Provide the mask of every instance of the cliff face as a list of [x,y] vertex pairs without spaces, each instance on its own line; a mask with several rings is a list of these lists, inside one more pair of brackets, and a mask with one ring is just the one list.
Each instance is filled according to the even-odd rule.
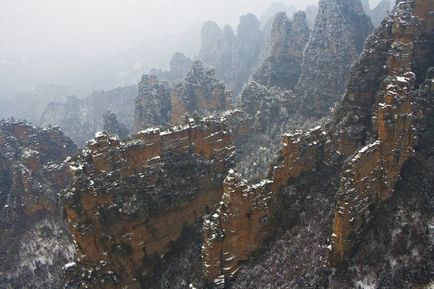
[[257,82],[266,86],[276,86],[282,88],[290,89],[294,87],[298,81],[301,71],[301,67],[303,52],[309,36],[309,30],[305,12],[298,12],[294,14],[292,22],[289,20],[285,13],[280,13],[276,15],[270,37],[271,47],[269,55],[262,63],[252,77]]
[[[140,132],[133,138],[123,143],[102,133],[88,143],[88,148],[70,162],[70,168],[73,174],[73,183],[70,190],[65,197],[65,209],[68,220],[78,251],[76,257],[78,265],[70,268],[71,286],[89,286],[93,288],[140,288],[151,285],[155,267],[165,263],[165,255],[169,253],[174,243],[183,236],[183,231],[200,219],[203,214],[217,203],[223,192],[223,179],[225,174],[233,164],[233,147],[228,129],[218,121],[208,120],[171,131],[161,132],[158,128]],[[89,272],[81,276],[81,272]]]
[[0,256],[2,261],[0,265],[0,287],[4,288],[43,287],[60,287],[63,281],[61,268],[72,255],[74,251],[69,235],[63,224],[59,208],[59,195],[68,183],[68,176],[66,167],[62,162],[70,154],[74,153],[76,148],[72,141],[64,136],[58,128],[44,130],[35,128],[28,124],[17,121],[0,121]]
[[139,83],[138,95],[135,100],[135,104],[134,123],[136,131],[155,126],[167,124],[170,119],[171,104],[170,101],[170,87],[168,83],[164,81],[159,81],[157,77],[153,75],[143,75],[141,80]]
[[204,241],[203,250],[205,274],[209,281],[219,285],[225,284],[227,280],[233,277],[240,267],[240,263],[247,260],[250,255],[261,246],[264,241],[273,235],[281,209],[281,199],[280,192],[287,186],[289,181],[331,162],[331,140],[327,133],[319,127],[304,133],[289,134],[283,137],[283,147],[276,162],[270,167],[269,178],[251,186],[234,172],[230,172],[225,182],[225,190],[221,201],[214,213],[211,213],[204,223]]
[[304,54],[301,76],[297,85],[296,89],[301,101],[301,105],[300,109],[304,115],[312,115],[319,117],[328,114],[330,107],[341,98],[344,92],[352,63],[356,60],[363,48],[364,41],[372,31],[373,27],[368,17],[364,13],[360,0],[323,0],[319,2],[319,11],[307,45]]
[[118,88],[108,91],[103,91],[95,92],[89,96],[83,99],[79,99],[74,96],[68,97],[65,103],[50,103],[47,107],[39,122],[41,126],[46,127],[50,125],[56,126],[57,125],[61,127],[65,134],[72,138],[79,146],[84,145],[86,141],[93,137],[94,133],[103,129],[103,114],[107,111],[111,111],[117,115],[120,122],[124,123],[131,132],[133,129],[134,99],[137,95],[137,89],[135,86]]
[[260,21],[252,14],[248,14],[240,17],[240,22],[237,28],[237,33],[235,34],[230,26],[227,25],[221,30],[216,23],[210,21],[205,23],[202,29],[202,41],[199,59],[206,64],[216,68],[217,77],[225,83],[232,92],[233,96],[238,95],[244,85],[248,80],[257,64],[258,59],[263,45],[263,37],[260,28]]
[[[320,1],[319,6],[320,12],[317,17],[313,31],[309,32],[305,12],[297,12],[291,22],[282,14],[277,15],[272,35],[268,45],[270,53],[268,57],[261,57],[261,64],[249,83],[245,85],[240,95],[240,107],[251,120],[254,135],[248,139],[241,149],[241,155],[237,167],[240,173],[247,178],[263,178],[266,167],[280,146],[280,135],[290,130],[321,125],[325,122],[331,107],[342,97],[349,75],[350,67],[357,58],[363,47],[364,42],[372,28],[369,19],[363,12],[361,5],[358,1]],[[260,146],[261,154],[255,152]]]
[[[428,231],[429,213],[418,207],[424,198],[422,194],[412,204],[426,223],[422,226],[421,221],[413,220],[407,229],[420,238],[407,247],[400,247],[400,253],[384,252],[395,259],[406,260],[405,264],[387,270],[376,264],[369,264],[363,258],[364,253],[375,254],[379,240],[364,234],[373,230],[370,226],[372,219],[386,221],[380,218],[384,203],[389,202],[406,207],[396,199],[402,196],[403,184],[400,180],[403,175],[414,178],[414,174],[407,169],[407,164],[421,161],[422,155],[427,155],[429,137],[434,129],[429,122],[432,114],[432,76],[434,37],[433,2],[426,0],[400,1],[395,12],[367,42],[360,60],[353,67],[345,96],[339,104],[331,121],[323,127],[286,136],[278,158],[273,163],[267,180],[253,186],[233,176],[228,177],[222,201],[204,224],[204,270],[210,281],[220,284],[235,276],[234,280],[228,283],[230,288],[260,288],[273,283],[278,288],[299,288],[328,286],[332,288],[351,288],[371,282],[360,278],[364,268],[378,268],[384,276],[376,276],[372,282],[377,285],[380,279],[384,288],[394,288],[389,278],[395,274],[409,274],[414,268],[421,279],[412,281],[405,279],[413,286],[427,284],[432,277],[423,264],[430,260]],[[264,254],[255,258],[255,264],[240,265],[276,230],[279,237],[269,244]],[[313,216],[307,209],[314,193],[319,215]],[[259,206],[250,200],[268,200],[266,207]],[[398,230],[403,230],[404,224],[388,220]],[[346,265],[355,264],[358,270],[356,275]],[[275,222],[260,222],[254,216],[260,216]],[[432,164],[428,157],[421,167],[428,167]],[[279,252],[279,242],[289,242]],[[391,236],[393,246],[398,246],[396,237]],[[338,271],[332,275],[331,267],[337,267]],[[417,192],[424,194],[422,186]],[[280,276],[276,281],[272,275]],[[318,187],[318,180],[324,185]],[[282,261],[288,265],[282,267]],[[420,254],[414,255],[416,249]]]
[[122,123],[118,121],[116,114],[113,113],[109,111],[107,111],[107,112],[103,114],[103,130],[112,135],[115,135],[122,139],[126,138],[128,136],[129,132],[127,126]]
[[[351,86],[356,83],[360,83],[360,79],[351,79],[348,92],[338,113],[337,120],[349,128],[357,128],[361,122],[371,119],[366,132],[354,129],[357,133],[348,138],[348,133],[340,137],[345,149],[365,144],[362,149],[357,150],[352,159],[347,162],[338,194],[337,210],[333,227],[332,252],[332,262],[336,264],[341,262],[352,248],[352,241],[357,242],[358,230],[368,218],[372,210],[392,195],[404,164],[414,154],[418,131],[417,122],[423,115],[420,105],[422,100],[414,96],[418,81],[425,79],[427,70],[423,66],[416,68],[417,59],[424,59],[425,67],[433,65],[432,48],[426,50],[428,43],[432,44],[434,40],[433,35],[434,29],[432,12],[434,8],[434,2],[420,0],[416,1],[401,1],[393,16],[376,35],[381,35],[383,42],[368,42],[366,49],[371,49],[372,54],[380,55],[383,50],[389,51],[382,62],[384,75],[381,82],[367,80],[371,87],[377,86],[377,94],[360,94],[358,88],[352,90]],[[356,76],[367,79],[369,74],[359,71],[360,66],[355,66]],[[352,115],[341,112],[350,106],[354,109]],[[367,110],[369,104],[371,104],[371,111]],[[430,97],[427,93],[424,98]]]
[[203,65],[201,62],[197,61],[193,65],[191,70],[183,81],[173,87],[170,98],[171,100],[171,124],[183,123],[185,114],[196,115],[200,117],[206,116],[215,113],[222,112],[230,108],[230,92],[225,90],[225,85],[217,80],[214,70]]
[[201,47],[199,55],[199,59],[208,65],[215,67],[218,78],[228,83],[231,80],[232,74],[230,69],[232,65],[233,51],[236,38],[234,31],[229,25],[225,25],[222,30],[215,22],[209,21],[203,24],[201,32]]

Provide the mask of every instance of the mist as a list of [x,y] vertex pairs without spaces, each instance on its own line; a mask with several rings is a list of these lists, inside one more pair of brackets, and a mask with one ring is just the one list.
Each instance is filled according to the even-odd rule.
[[[192,58],[197,53],[201,23],[210,19],[222,25],[229,24],[236,27],[240,16],[247,13],[253,13],[259,17],[275,0],[83,0],[1,0],[0,8],[0,98],[8,97],[34,89],[42,85],[52,84],[70,87],[78,94],[85,94],[94,89],[101,89],[131,84],[135,81],[134,77],[153,68],[165,68],[172,52],[181,51]],[[317,0],[292,0],[282,2],[295,5],[298,10],[310,4],[316,4]],[[136,71],[131,75],[130,70]]]

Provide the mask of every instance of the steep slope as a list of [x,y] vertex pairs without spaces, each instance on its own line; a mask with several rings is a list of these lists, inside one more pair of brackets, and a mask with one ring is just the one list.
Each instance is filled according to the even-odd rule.
[[201,61],[195,61],[187,74],[181,82],[170,85],[167,82],[159,81],[157,77],[153,75],[144,75],[139,85],[139,94],[136,98],[134,119],[136,131],[156,126],[161,127],[167,127],[169,123],[176,124],[184,124],[187,118],[193,117],[196,119],[207,116],[221,113],[231,108],[230,92],[226,90],[225,85],[217,79],[215,70],[206,66]]
[[271,47],[267,57],[253,74],[252,79],[260,84],[267,86],[275,86],[286,89],[291,89],[296,85],[300,76],[303,51],[309,38],[309,30],[305,12],[296,12],[293,17],[293,21],[289,20],[285,13],[280,13],[276,15],[270,37]]
[[[427,0],[400,1],[393,14],[367,41],[361,58],[353,67],[346,93],[331,121],[327,125],[303,132],[285,135],[279,156],[270,167],[269,178],[253,186],[230,174],[225,181],[225,191],[222,201],[204,223],[204,253],[205,271],[210,282],[232,288],[354,288],[370,286],[377,288],[417,288],[427,286],[434,278],[430,268],[433,258],[431,247],[433,211],[429,201],[432,197],[430,175],[432,144],[433,79],[434,53],[434,2]],[[271,242],[258,251],[264,241],[271,238]],[[411,194],[415,198],[405,204]],[[422,180],[414,187],[409,184]],[[384,228],[384,236],[377,233]],[[374,263],[369,257],[376,256]]]
[[[297,12],[292,21],[286,21],[282,14],[277,16],[270,48],[271,56],[264,58],[262,63],[250,82],[245,86],[240,95],[240,109],[244,111],[252,124],[252,137],[245,141],[240,150],[239,160],[237,167],[242,176],[251,179],[265,178],[266,168],[280,146],[280,135],[292,129],[310,128],[323,124],[331,108],[343,95],[350,68],[361,52],[364,41],[372,29],[369,19],[364,13],[358,0],[350,1],[319,1],[319,12],[313,30],[309,33],[304,12]],[[261,155],[255,152],[260,147]]]
[[83,152],[69,162],[74,181],[65,197],[65,208],[70,228],[77,246],[76,264],[68,269],[70,288],[132,288],[148,288],[155,283],[153,275],[158,275],[160,269],[177,260],[170,259],[170,253],[174,246],[202,216],[207,211],[215,205],[222,195],[223,178],[233,163],[233,148],[227,126],[216,120],[207,120],[163,132],[156,128],[142,131],[124,143],[103,133],[97,135]]
[[204,66],[201,62],[197,61],[193,65],[191,70],[183,81],[173,87],[171,94],[171,123],[176,124],[182,123],[185,115],[194,115],[202,117],[215,113],[222,112],[230,108],[230,92],[225,90],[225,85],[221,82],[217,80],[214,69]]
[[369,19],[364,13],[360,0],[321,0],[319,3],[319,11],[306,48],[304,54],[301,76],[296,88],[297,94],[300,97],[302,114],[317,117],[321,117],[327,115],[331,106],[340,99],[345,89],[351,65],[357,58],[362,51],[364,42],[367,37],[372,31],[373,27]]
[[66,165],[62,161],[76,150],[75,146],[71,140],[65,137],[59,129],[37,129],[26,123],[17,121],[0,121],[0,259],[0,288],[60,288],[63,282],[62,266],[72,257],[74,250],[72,243],[61,216],[59,195],[69,182]]

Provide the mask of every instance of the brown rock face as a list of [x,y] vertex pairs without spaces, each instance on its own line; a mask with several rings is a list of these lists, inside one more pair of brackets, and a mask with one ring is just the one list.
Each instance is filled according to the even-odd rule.
[[417,138],[417,121],[421,116],[422,112],[414,96],[416,77],[412,65],[415,59],[423,57],[432,65],[432,61],[426,51],[420,51],[418,47],[434,40],[432,36],[434,26],[432,21],[433,16],[425,12],[434,10],[434,3],[430,1],[403,1],[399,4],[394,16],[388,24],[387,35],[391,42],[390,50],[385,61],[385,77],[376,96],[372,118],[372,127],[374,138],[365,146],[357,151],[347,163],[342,178],[341,187],[338,193],[337,209],[333,227],[331,260],[334,265],[340,263],[351,250],[353,241],[357,241],[357,231],[368,218],[372,210],[392,195],[404,164],[414,152]]
[[286,186],[290,180],[321,166],[323,162],[329,161],[326,155],[330,153],[330,140],[327,134],[319,127],[304,133],[300,132],[284,136],[280,157],[272,167],[271,175],[269,180],[264,180],[254,185],[249,185],[236,173],[231,171],[225,181],[225,187],[222,200],[214,213],[206,218],[204,224],[204,239],[203,252],[205,276],[217,285],[224,284],[226,278],[231,278],[238,271],[240,262],[248,260],[249,256],[268,238],[272,235],[275,225],[274,221],[279,214],[279,191]]
[[62,274],[61,267],[73,253],[72,244],[65,229],[60,214],[58,194],[68,185],[67,167],[61,162],[70,154],[74,153],[76,148],[72,141],[64,136],[58,128],[41,130],[21,121],[0,121],[0,254],[2,261],[0,265],[0,288],[21,288],[29,286],[40,287],[59,287],[62,283]]
[[[434,2],[426,0],[400,1],[395,12],[366,43],[363,55],[353,68],[345,96],[337,108],[332,120],[324,127],[285,136],[279,156],[272,165],[269,179],[256,186],[250,186],[233,174],[228,177],[222,202],[204,223],[204,270],[210,281],[220,284],[237,272],[241,262],[246,260],[251,252],[257,249],[275,227],[276,223],[259,221],[280,215],[281,191],[296,181],[313,182],[304,173],[332,171],[341,179],[336,195],[336,209],[333,222],[330,227],[331,244],[328,265],[337,266],[350,257],[363,232],[364,224],[368,223],[376,209],[393,195],[404,165],[417,150],[417,136],[430,128],[424,114],[432,112],[432,72],[427,75],[428,68],[434,66],[434,24],[433,20]],[[253,200],[267,200],[267,206],[258,206]]]
[[97,135],[89,144],[86,150],[70,163],[74,182],[66,197],[65,208],[72,233],[78,249],[77,259],[82,270],[86,269],[90,274],[72,281],[94,288],[141,288],[152,280],[154,266],[162,261],[173,245],[182,235],[184,228],[194,224],[206,211],[214,206],[220,199],[223,192],[223,179],[225,174],[233,164],[233,153],[232,138],[227,129],[222,123],[212,120],[207,120],[170,131],[162,132],[157,128],[139,132],[137,136],[123,143],[104,134]]

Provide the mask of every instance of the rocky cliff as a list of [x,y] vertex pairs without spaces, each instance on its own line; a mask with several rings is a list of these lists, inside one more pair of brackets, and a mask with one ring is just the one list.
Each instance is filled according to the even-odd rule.
[[200,61],[196,61],[193,65],[191,70],[183,81],[173,87],[171,93],[171,124],[183,123],[185,115],[195,115],[202,117],[224,111],[230,108],[230,91],[226,91],[225,86],[223,83],[217,80],[214,69],[204,66]]
[[138,94],[135,100],[135,104],[134,121],[135,131],[139,131],[146,128],[163,125],[169,122],[170,118],[171,105],[170,100],[170,88],[169,83],[160,80],[154,75],[143,75],[138,85]]
[[[240,95],[240,107],[251,120],[254,134],[241,149],[240,159],[237,168],[242,175],[250,179],[265,177],[264,173],[269,162],[274,156],[280,145],[280,135],[290,130],[299,128],[314,127],[323,123],[331,108],[343,95],[351,66],[361,51],[365,40],[372,28],[369,19],[364,13],[359,1],[350,1],[336,2],[320,1],[319,6],[319,12],[313,30],[309,33],[305,12],[297,12],[292,20],[287,20],[282,13],[276,17],[269,47],[270,55],[262,59],[261,64],[249,83],[244,88]],[[255,153],[259,146],[261,154]]]
[[69,182],[67,168],[63,163],[64,159],[75,151],[76,147],[70,139],[65,137],[58,128],[44,129],[37,129],[26,123],[18,121],[0,121],[0,259],[0,288],[61,288],[63,281],[62,265],[73,256],[74,250],[69,234],[62,220],[59,195]]
[[[279,156],[271,166],[268,178],[256,185],[250,185],[232,173],[228,178],[221,203],[204,223],[204,270],[210,281],[231,288],[263,288],[272,284],[274,288],[354,288],[368,286],[387,288],[407,288],[428,285],[434,276],[427,270],[432,262],[429,227],[432,222],[432,211],[421,204],[433,195],[427,191],[430,181],[413,189],[404,183],[418,178],[412,168],[417,164],[426,168],[432,165],[429,141],[434,127],[430,123],[433,107],[432,75],[434,38],[433,2],[426,0],[400,1],[393,14],[366,43],[363,54],[352,70],[346,93],[330,122],[322,127],[285,136]],[[364,254],[390,256],[396,262],[388,267],[382,262],[368,262]],[[394,229],[386,232],[384,241],[372,235],[380,222],[384,228],[388,222]],[[243,265],[270,235],[274,231],[273,239],[253,261]],[[401,201],[406,191],[416,196],[408,207]],[[410,213],[409,208],[415,208],[415,214],[407,221],[399,218]],[[388,203],[401,211],[395,213],[383,206]],[[265,207],[252,200],[267,200]],[[394,277],[405,281],[406,285],[395,283]],[[393,219],[388,220],[381,216],[384,211]],[[403,231],[410,232],[414,238],[407,237]],[[394,249],[384,249],[385,244],[390,244]],[[369,277],[363,277],[363,272],[369,272]],[[334,266],[338,270],[332,274]]]
[[94,133],[103,129],[103,114],[108,111],[115,113],[121,122],[125,124],[130,131],[133,131],[134,99],[137,95],[137,89],[134,85],[130,87],[122,87],[107,91],[101,91],[95,92],[86,98],[80,99],[74,96],[69,96],[65,103],[50,103],[43,114],[39,122],[41,126],[46,127],[50,125],[61,127],[65,134],[72,138],[77,145],[82,146],[94,135]]
[[233,149],[231,137],[227,128],[220,121],[208,120],[163,132],[156,128],[142,131],[124,143],[103,133],[97,135],[83,152],[69,162],[74,182],[65,197],[65,208],[70,228],[77,246],[76,265],[69,268],[70,286],[85,286],[93,288],[140,288],[151,286],[153,275],[158,273],[155,269],[163,266],[167,261],[165,256],[183,235],[183,231],[199,220],[203,214],[217,203],[223,192],[223,179],[229,169],[233,164]]
[[151,127],[167,127],[169,123],[176,124],[185,124],[186,118],[193,117],[197,119],[202,117],[221,113],[231,108],[231,101],[230,92],[225,89],[225,85],[216,78],[215,70],[204,65],[199,60],[193,63],[188,73],[181,82],[171,85],[164,81],[159,81],[157,77],[153,75],[144,75],[139,84],[139,94],[136,99],[134,119],[136,131]]
[[362,6],[359,0],[323,0],[319,2],[319,11],[307,45],[304,54],[301,76],[297,85],[296,89],[301,101],[301,105],[300,109],[303,114],[317,117],[321,117],[328,114],[330,107],[339,100],[344,92],[352,63],[357,59],[363,48],[364,41],[372,31],[373,27],[369,19],[365,14]]
[[300,76],[303,52],[309,37],[309,30],[305,12],[296,12],[293,17],[293,21],[289,20],[285,13],[280,13],[275,16],[270,38],[271,47],[267,57],[262,63],[252,77],[257,82],[266,86],[275,86],[286,89],[292,89],[297,83]]
[[263,46],[263,34],[260,28],[260,21],[252,14],[248,14],[240,17],[240,21],[235,34],[230,26],[226,25],[222,31],[215,22],[206,22],[202,29],[202,41],[199,59],[206,64],[216,68],[217,77],[225,83],[232,92],[233,96],[237,96],[253,72],[257,64],[260,53]]

